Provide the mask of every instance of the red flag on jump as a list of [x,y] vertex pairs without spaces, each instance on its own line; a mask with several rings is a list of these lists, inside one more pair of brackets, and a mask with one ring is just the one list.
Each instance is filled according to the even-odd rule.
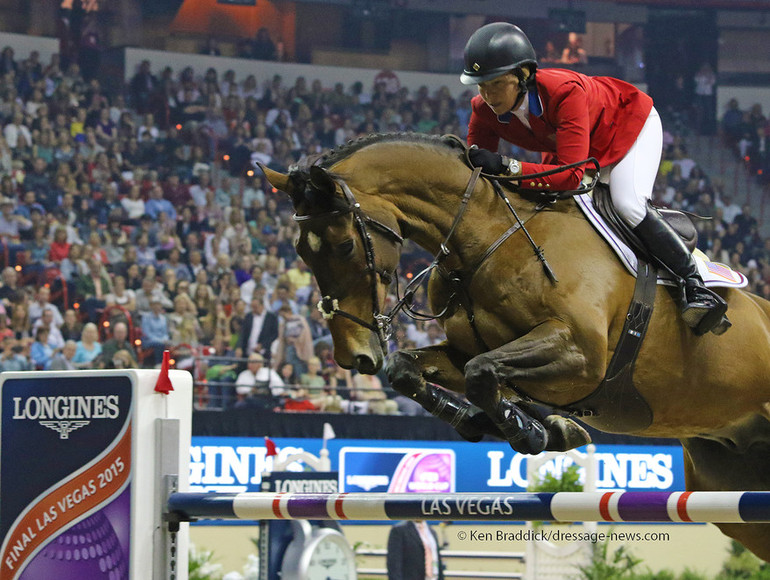
[[162,365],[154,390],[167,395],[174,390],[169,376],[170,354],[169,350],[165,350],[163,354]]
[[266,457],[277,456],[277,451],[275,443],[265,435],[265,445],[267,449]]

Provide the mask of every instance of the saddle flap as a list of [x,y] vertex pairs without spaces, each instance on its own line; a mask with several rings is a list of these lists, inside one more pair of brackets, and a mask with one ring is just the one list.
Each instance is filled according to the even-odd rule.
[[[617,212],[611,198],[609,186],[603,183],[598,183],[594,189],[592,197],[595,209],[618,237],[638,254],[648,257],[648,253],[631,229]],[[698,236],[697,231],[689,215],[678,210],[664,209],[658,209],[659,213],[681,238],[690,252],[693,252],[697,245]]]
[[[579,195],[572,198],[599,235],[608,243],[626,269],[633,275],[637,275],[638,254],[647,259],[646,252],[640,254],[635,251],[635,247],[621,238],[613,224],[599,212],[597,200],[606,200],[609,196],[606,184],[600,187],[596,187],[593,198],[587,194]],[[748,280],[741,272],[733,270],[726,265],[710,261],[706,255],[696,248],[692,253],[706,287],[726,287],[741,288],[747,286]],[[667,220],[677,231],[689,248],[697,243],[697,234],[690,214],[671,210],[663,210],[662,213],[667,216]],[[659,272],[658,284],[675,285],[677,283],[663,272]],[[620,217],[614,214],[617,222],[622,222],[624,228],[629,229]]]

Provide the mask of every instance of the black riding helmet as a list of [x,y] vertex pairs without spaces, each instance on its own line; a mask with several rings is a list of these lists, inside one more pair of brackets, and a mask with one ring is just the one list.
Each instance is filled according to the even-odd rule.
[[470,38],[465,46],[464,55],[465,68],[460,80],[463,84],[470,85],[477,84],[491,80],[509,71],[513,71],[525,65],[531,65],[533,71],[537,66],[536,53],[524,32],[516,26],[508,23],[499,22],[485,25],[478,29]]

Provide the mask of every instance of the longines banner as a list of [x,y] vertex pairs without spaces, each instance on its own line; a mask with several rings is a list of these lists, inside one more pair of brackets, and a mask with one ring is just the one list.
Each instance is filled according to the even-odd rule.
[[[516,453],[505,443],[486,442],[478,443],[435,441],[403,441],[332,439],[327,442],[332,469],[339,472],[339,492],[415,492],[432,493],[513,492],[526,490],[526,456]],[[271,459],[266,457],[266,449],[261,438],[192,437],[189,490],[228,492],[260,491],[261,473],[271,470]],[[685,489],[682,448],[670,446],[641,446],[597,445],[595,455],[598,467],[597,486],[599,490],[672,491]],[[302,450],[318,455],[322,445],[322,439],[274,438],[281,458]],[[563,456],[543,466],[543,470],[559,473],[572,462]],[[303,466],[297,463],[289,466],[289,470],[302,471]]]
[[63,377],[54,381],[30,373],[30,378],[10,378],[0,384],[0,523],[0,578],[12,580],[127,578],[129,570],[130,514],[131,475],[132,381],[128,376],[97,377],[93,376]]

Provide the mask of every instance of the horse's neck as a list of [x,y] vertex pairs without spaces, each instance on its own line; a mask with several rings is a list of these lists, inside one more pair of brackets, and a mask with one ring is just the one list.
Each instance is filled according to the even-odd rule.
[[[350,184],[367,197],[361,200],[364,209],[378,219],[390,214],[395,218],[403,235],[434,255],[441,251],[441,245],[446,243],[455,220],[461,210],[463,197],[471,177],[470,171],[458,160],[457,156],[446,151],[434,151],[424,148],[401,147],[388,150],[387,154],[380,148],[373,147],[359,152],[354,164],[351,157],[335,166],[335,170],[350,180]],[[466,265],[481,256],[497,237],[511,225],[511,217],[504,205],[497,199],[488,181],[479,178],[475,185],[462,217],[448,241],[453,254]],[[515,196],[509,196],[514,204],[523,203]],[[361,166],[368,167],[366,172],[359,171]]]
[[511,217],[508,211],[496,197],[489,183],[482,179],[477,180],[466,205],[462,203],[469,184],[470,174],[466,171],[457,171],[433,177],[424,177],[417,189],[395,197],[393,201],[407,225],[405,234],[416,243],[435,255],[441,250],[442,244],[446,244],[453,255],[466,265],[475,262],[510,224]]

